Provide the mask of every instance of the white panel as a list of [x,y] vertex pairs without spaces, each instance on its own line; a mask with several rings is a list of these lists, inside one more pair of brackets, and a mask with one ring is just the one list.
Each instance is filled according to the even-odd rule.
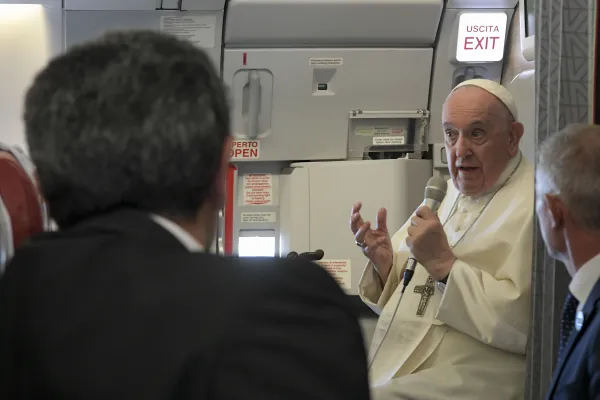
[[226,0],[183,0],[182,3],[181,9],[187,11],[206,11],[223,10],[225,5]]
[[0,4],[0,140],[6,144],[13,145],[26,149],[22,117],[23,113],[23,100],[26,91],[30,86],[36,74],[45,66],[49,59],[62,51],[62,10],[58,8],[48,8],[32,4]]
[[310,1],[294,0],[231,0],[228,6],[225,43],[229,46],[253,45],[328,44],[336,45],[347,44],[355,46],[364,44],[429,45],[434,43],[443,5],[443,0],[314,0]]
[[[300,170],[305,169],[309,171],[310,219],[310,239],[307,247],[302,248],[298,246],[292,247],[296,252],[323,249],[325,254],[324,259],[351,259],[352,269],[352,287],[348,294],[356,295],[358,283],[366,262],[365,257],[355,243],[349,228],[349,220],[352,205],[359,200],[363,202],[362,217],[374,223],[378,209],[385,206],[388,211],[387,221],[389,230],[392,235],[400,228],[422,201],[424,189],[428,179],[432,176],[432,163],[428,160],[414,160],[399,159],[395,160],[327,162],[293,164]],[[296,224],[281,229],[282,233],[291,228],[294,235],[301,236],[302,232],[295,231]],[[306,213],[298,202],[293,209],[294,213]],[[287,187],[297,194],[302,193],[303,188],[291,186]],[[282,203],[282,212],[292,213]]]
[[519,120],[524,126],[524,134],[520,143],[520,148],[525,156],[535,165],[535,153],[536,121],[535,77],[535,70],[529,70],[523,72],[516,76],[507,88],[514,97],[519,115]]
[[157,6],[157,0],[64,0],[64,8],[67,10],[156,10]]
[[[261,74],[260,115],[259,121],[260,161],[345,159],[347,154],[349,111],[357,109],[368,111],[392,111],[426,109],[428,104],[429,87],[433,49],[271,49],[225,50],[223,79],[230,88],[233,99],[233,132],[241,139],[248,131],[244,103],[244,87],[248,82],[250,71],[255,70]],[[309,65],[313,59],[341,60],[337,64],[321,68]],[[328,83],[328,90],[323,94],[316,89],[318,83]]]
[[302,168],[292,168],[282,172],[279,179],[280,187],[280,256],[285,257],[290,251],[295,251],[299,253],[304,252],[317,250],[309,248],[309,232],[310,228],[309,207],[309,170]]

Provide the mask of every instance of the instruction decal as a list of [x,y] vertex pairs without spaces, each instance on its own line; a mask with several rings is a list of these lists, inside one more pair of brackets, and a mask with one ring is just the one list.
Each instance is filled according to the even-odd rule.
[[276,223],[276,212],[241,212],[241,223]]
[[271,205],[273,201],[272,198],[272,174],[249,174],[243,176],[243,205]]
[[215,48],[216,16],[161,16],[161,31],[165,33],[173,35],[182,40],[185,40],[201,48]]
[[403,136],[374,136],[373,139],[373,145],[378,146],[376,145],[385,146],[404,145],[405,143],[405,137]]
[[321,57],[319,58],[310,58],[309,61],[309,66],[314,67],[334,67],[343,65],[343,58],[341,57]]
[[338,260],[325,260],[317,261],[323,268],[329,272],[329,273],[338,283],[344,290],[351,290],[351,260],[347,259],[347,260],[340,259]]
[[260,158],[260,142],[257,140],[234,140],[232,144],[232,148],[230,152],[230,161],[251,160],[256,160]]

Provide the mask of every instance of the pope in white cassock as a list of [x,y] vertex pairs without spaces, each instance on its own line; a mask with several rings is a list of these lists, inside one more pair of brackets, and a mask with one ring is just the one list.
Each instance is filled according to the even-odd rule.
[[[370,260],[359,283],[359,292],[364,302],[380,315],[370,350],[370,376],[374,399],[440,400],[444,399],[478,400],[506,400],[524,398],[525,357],[530,317],[530,292],[532,257],[534,194],[534,169],[519,151],[519,142],[523,132],[514,101],[507,89],[492,81],[475,79],[463,82],[452,91],[443,107],[443,125],[446,151],[451,175],[446,196],[437,214],[427,207],[420,207],[412,218],[391,238],[387,230],[385,208],[379,211],[375,229],[360,216],[360,202],[353,207],[350,223],[356,242]],[[411,252],[418,261],[413,278],[399,304],[403,272]]]

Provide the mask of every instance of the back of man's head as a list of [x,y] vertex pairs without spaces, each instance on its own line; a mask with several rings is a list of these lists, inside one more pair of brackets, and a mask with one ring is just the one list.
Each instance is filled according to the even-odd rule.
[[54,220],[63,227],[100,212],[125,206],[184,219],[194,218],[204,202],[212,199],[216,177],[222,165],[224,147],[230,132],[229,112],[225,90],[215,68],[206,53],[190,44],[156,32],[109,33],[98,40],[71,49],[51,62],[36,78],[26,97],[24,116],[27,142],[38,171],[41,187]]
[[562,199],[575,223],[585,230],[600,231],[600,125],[571,125],[553,135],[544,142],[540,148],[538,156],[537,185],[538,195],[554,194]]

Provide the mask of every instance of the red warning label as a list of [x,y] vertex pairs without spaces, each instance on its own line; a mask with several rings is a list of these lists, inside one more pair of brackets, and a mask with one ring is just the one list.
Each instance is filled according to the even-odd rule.
[[260,159],[260,142],[256,140],[234,140],[232,144],[232,148],[230,154],[230,160],[233,161],[245,160]]
[[271,205],[273,201],[272,198],[272,174],[249,174],[243,176],[243,191],[244,195],[243,197],[244,205]]

